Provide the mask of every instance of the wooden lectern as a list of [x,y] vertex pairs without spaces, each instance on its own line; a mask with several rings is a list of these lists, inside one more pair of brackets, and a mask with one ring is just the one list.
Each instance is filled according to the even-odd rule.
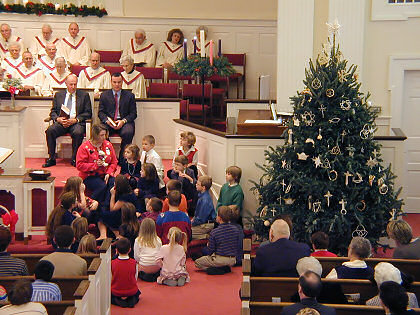
[[270,110],[255,110],[241,109],[238,114],[237,125],[237,135],[254,135],[277,136],[281,136],[287,128],[281,122],[272,120],[272,114]]

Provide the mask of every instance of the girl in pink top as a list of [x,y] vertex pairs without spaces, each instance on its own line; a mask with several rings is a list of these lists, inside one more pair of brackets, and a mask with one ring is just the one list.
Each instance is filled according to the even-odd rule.
[[187,235],[178,228],[176,227],[170,227],[168,234],[169,244],[162,246],[157,256],[157,262],[162,268],[159,276],[157,280],[158,284],[164,284],[170,286],[182,286],[190,280],[186,267]]

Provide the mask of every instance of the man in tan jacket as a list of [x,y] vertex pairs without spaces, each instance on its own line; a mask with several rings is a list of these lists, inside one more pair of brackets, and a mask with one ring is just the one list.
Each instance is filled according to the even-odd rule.
[[86,260],[75,254],[69,249],[74,241],[74,233],[71,227],[66,225],[62,225],[57,228],[54,234],[54,240],[57,245],[56,251],[42,258],[41,260],[47,260],[51,262],[55,267],[53,277],[74,276],[79,276],[87,274],[87,265]]

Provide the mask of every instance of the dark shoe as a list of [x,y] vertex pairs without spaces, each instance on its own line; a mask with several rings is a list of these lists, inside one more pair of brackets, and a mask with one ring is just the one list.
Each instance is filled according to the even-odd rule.
[[42,165],[42,167],[47,168],[45,167],[50,167],[56,165],[56,160],[52,158],[50,158],[46,160],[45,164]]
[[211,267],[207,269],[206,272],[209,275],[223,275],[227,272],[226,271],[225,267]]
[[71,160],[71,165],[74,167],[76,167],[76,160]]

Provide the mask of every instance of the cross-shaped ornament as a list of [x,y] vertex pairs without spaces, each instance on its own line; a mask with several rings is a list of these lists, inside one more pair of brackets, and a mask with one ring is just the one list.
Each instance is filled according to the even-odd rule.
[[353,176],[353,174],[352,174],[348,171],[347,171],[343,174],[346,176],[345,181],[345,185],[348,186],[348,181],[349,177]]
[[327,198],[327,205],[329,208],[330,204],[330,199],[333,195],[329,192],[331,191],[327,191],[327,193],[323,196]]
[[275,216],[276,212],[276,210],[274,208],[270,211],[273,213],[273,218]]
[[323,104],[320,104],[320,107],[318,108],[321,112],[323,119],[324,117],[324,111],[328,110],[327,109]]
[[283,192],[284,192],[286,185],[284,181],[284,179],[282,179],[281,185],[283,186],[282,190],[283,188]]

